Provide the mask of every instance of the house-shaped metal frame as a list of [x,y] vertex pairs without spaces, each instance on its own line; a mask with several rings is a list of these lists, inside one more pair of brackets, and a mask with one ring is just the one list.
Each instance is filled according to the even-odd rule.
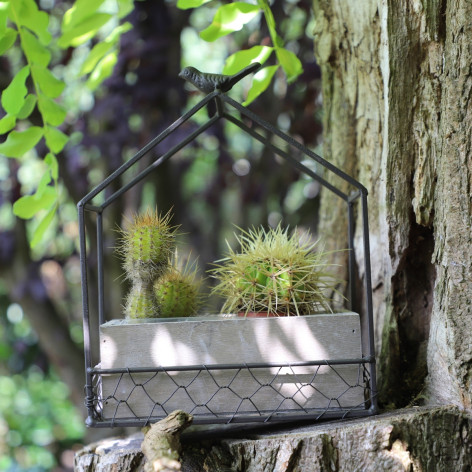
[[[87,425],[97,427],[126,426],[142,426],[159,418],[143,417],[103,419],[100,414],[100,376],[107,374],[131,375],[140,370],[130,368],[105,371],[92,365],[92,353],[97,346],[92,346],[91,325],[89,309],[88,272],[85,219],[85,212],[95,213],[96,219],[97,275],[98,285],[98,326],[106,322],[104,302],[104,271],[103,267],[104,247],[102,215],[106,208],[121,195],[143,180],[151,173],[219,120],[228,120],[299,170],[345,201],[348,225],[349,263],[348,300],[355,299],[354,271],[356,266],[354,248],[354,205],[360,203],[361,227],[364,261],[364,311],[361,315],[366,330],[363,334],[363,353],[361,359],[339,359],[338,364],[358,364],[363,374],[365,383],[365,400],[360,408],[349,409],[329,407],[320,412],[303,411],[282,415],[277,412],[248,417],[237,412],[213,418],[195,416],[195,423],[217,423],[290,420],[301,419],[337,418],[370,415],[377,412],[371,277],[367,198],[367,189],[357,181],[324,159],[223,93],[217,90],[206,96],[196,105],[151,141],[83,198],[78,204],[84,335],[84,346],[86,370],[85,403],[88,410]],[[157,145],[165,140],[201,109],[212,103],[216,106],[216,113],[184,139],[159,157],[126,184],[108,196],[97,206],[91,202],[125,172],[133,166]],[[348,195],[274,142],[274,136],[304,156],[315,161],[321,169],[333,173],[355,189]],[[249,368],[246,364],[245,365],[187,366],[188,371],[219,369],[236,369]],[[328,365],[327,361],[315,360],[309,365]],[[145,369],[146,372],[156,372],[160,369]],[[330,361],[329,365],[334,369],[337,363]]]

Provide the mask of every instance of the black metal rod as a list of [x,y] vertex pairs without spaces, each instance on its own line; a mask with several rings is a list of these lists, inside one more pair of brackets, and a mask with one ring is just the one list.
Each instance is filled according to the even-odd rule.
[[79,203],[78,207],[79,233],[80,260],[81,272],[81,288],[83,312],[83,325],[84,347],[84,357],[86,374],[85,395],[85,403],[89,418],[91,418],[94,413],[93,403],[94,397],[94,393],[92,384],[91,361],[91,343],[90,328],[89,311],[87,266],[86,249],[86,238],[84,214],[84,206]]
[[99,325],[105,324],[104,303],[104,273],[103,250],[103,221],[102,214],[100,211],[97,215],[97,251],[98,291],[98,311]]
[[189,135],[183,140],[157,159],[157,160],[141,172],[129,182],[111,195],[103,202],[101,208],[104,209],[123,194],[142,180],[150,173],[165,162],[207,129],[220,119],[220,117],[216,115],[207,122]]
[[255,363],[233,364],[194,365],[178,366],[168,366],[140,367],[118,368],[107,369],[95,368],[89,369],[91,373],[98,374],[149,373],[153,372],[172,371],[209,370],[232,370],[249,369],[272,368],[286,367],[287,368],[295,367],[318,366],[350,365],[357,364],[369,364],[373,362],[372,357],[365,357],[363,358],[340,359],[330,360],[319,360],[291,363]]
[[171,134],[186,121],[207,104],[211,100],[221,93],[216,91],[209,94],[189,111],[183,115],[157,136],[139,151],[130,159],[108,176],[105,180],[86,195],[79,203],[81,206],[87,203],[95,197],[109,185],[114,180],[121,175],[137,162],[154,147],[166,138]]
[[307,148],[291,137],[287,135],[271,124],[267,122],[251,111],[226,95],[222,94],[220,95],[222,100],[236,108],[240,113],[281,138],[307,155],[316,161],[336,175],[364,193],[367,193],[367,189],[356,180],[317,154]]
[[[229,424],[252,423],[266,423],[268,419],[275,423],[279,423],[310,420],[328,419],[347,418],[366,417],[373,414],[369,409],[359,409],[333,408],[332,411],[320,410],[314,412],[294,414],[290,413],[285,414],[279,413],[274,416],[272,413],[258,416],[251,416],[243,415],[239,416],[225,415],[218,415],[218,417],[207,415],[206,416],[193,413],[193,424]],[[166,416],[151,416],[140,420],[136,418],[125,418],[109,420],[91,420],[90,426],[102,428],[119,427],[140,427],[145,426],[150,422],[154,423]]]
[[355,299],[355,263],[354,240],[354,226],[353,203],[350,201],[347,202],[348,220],[348,263],[349,283],[348,287],[349,295],[349,309],[352,310]]
[[[361,203],[362,205],[362,214],[364,253],[365,286],[368,333],[369,351],[369,355],[375,359],[374,328],[373,312],[372,289],[371,273],[370,250],[368,216],[367,197],[367,193],[362,193]],[[376,368],[375,363],[371,363],[370,368],[371,394],[373,405],[373,409],[377,411],[377,398],[376,375]]]
[[[251,128],[250,128],[241,121],[226,112],[224,117],[229,121],[241,128],[241,129],[255,138],[265,145],[274,152],[287,160],[295,167],[303,173],[308,175],[319,182],[334,193],[344,200],[348,200],[348,196],[332,185],[323,178],[281,149],[273,144],[263,136]],[[268,131],[272,132],[269,128]]]

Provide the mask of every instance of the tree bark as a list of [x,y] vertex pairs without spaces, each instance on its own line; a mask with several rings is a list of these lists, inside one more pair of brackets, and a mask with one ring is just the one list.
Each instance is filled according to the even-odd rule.
[[[472,419],[454,407],[423,407],[389,413],[373,418],[304,426],[296,429],[289,426],[265,427],[265,430],[251,428],[225,433],[221,425],[214,433],[200,431],[182,435],[183,452],[181,456],[182,472],[198,472],[202,471],[221,472],[321,472],[325,471],[362,472],[386,471],[395,472],[419,472],[468,471],[472,466]],[[77,453],[75,461],[75,472],[117,472],[143,472],[146,462],[140,449],[142,434],[126,439],[110,439],[90,446]]]
[[[472,212],[471,197],[472,171],[470,103],[472,50],[472,25],[466,19],[472,16],[472,5],[465,0],[432,0],[422,1],[372,0],[361,2],[314,0],[315,18],[315,53],[322,70],[325,132],[324,157],[360,180],[369,189],[369,212],[376,340],[376,350],[379,357],[380,399],[383,404],[405,405],[416,396],[426,394],[431,403],[450,403],[471,409],[472,341],[471,295],[472,291]],[[347,241],[340,239],[339,220],[340,204],[325,192],[320,212],[332,216],[323,218],[321,231],[325,236],[336,235],[338,247],[347,247]],[[359,250],[356,255],[361,268],[363,255]],[[364,275],[359,268],[360,282]]]

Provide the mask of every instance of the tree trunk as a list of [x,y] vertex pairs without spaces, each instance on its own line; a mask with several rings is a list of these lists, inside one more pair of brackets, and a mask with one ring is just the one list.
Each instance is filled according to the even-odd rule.
[[[306,426],[295,429],[289,426],[276,426],[271,429],[258,430],[253,427],[224,433],[220,424],[218,431],[205,433],[201,430],[181,437],[183,452],[181,456],[182,472],[198,472],[202,471],[219,472],[324,472],[328,471],[357,472],[375,472],[379,471],[402,472],[468,471],[472,466],[471,419],[453,407],[427,408],[423,407],[389,413],[373,418]],[[142,434],[123,440],[107,440],[91,445],[77,453],[75,460],[75,472],[143,472],[146,467],[146,461],[140,449]]]
[[[369,211],[377,354],[379,355],[380,399],[383,404],[405,405],[420,394],[435,403],[450,403],[471,409],[472,347],[472,210],[471,199],[472,177],[471,121],[472,55],[472,4],[466,0],[371,0],[360,2],[337,0],[314,0],[315,18],[315,53],[322,70],[325,132],[324,157],[360,180],[369,189]],[[340,235],[335,208],[341,205],[325,192],[320,213],[332,215],[322,220],[322,235]],[[356,257],[361,268],[362,253]],[[340,240],[341,246],[347,247],[347,241]]]

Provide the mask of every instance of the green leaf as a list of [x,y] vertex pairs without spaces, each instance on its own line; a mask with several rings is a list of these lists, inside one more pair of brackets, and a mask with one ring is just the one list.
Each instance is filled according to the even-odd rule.
[[49,227],[56,213],[57,209],[57,204],[51,207],[47,213],[42,219],[38,226],[34,230],[30,244],[33,249],[37,244],[40,243],[43,238],[44,234]]
[[212,24],[200,33],[201,38],[210,42],[235,31],[241,30],[243,26],[254,18],[260,13],[260,9],[258,6],[240,2],[234,2],[220,7],[215,14]]
[[4,35],[7,29],[7,24],[8,12],[9,2],[5,2],[1,1],[0,4],[0,36]]
[[87,82],[88,87],[92,90],[94,90],[108,77],[112,74],[115,65],[117,61],[117,51],[113,51],[110,53],[101,60],[90,76]]
[[17,158],[21,158],[26,152],[35,147],[43,135],[43,131],[42,127],[32,126],[31,127],[22,132],[14,131],[10,132],[5,142],[0,145],[0,153],[7,157]]
[[60,47],[65,48],[71,46],[78,46],[84,43],[95,35],[99,29],[111,19],[112,15],[105,13],[95,13],[94,15],[84,19],[84,20],[77,24],[71,29],[64,32],[57,42]]
[[303,71],[303,67],[300,61],[294,53],[284,48],[277,48],[276,51],[277,57],[284,70],[284,71],[287,76],[287,80],[289,83],[294,81]]
[[249,90],[247,98],[243,105],[246,106],[250,104],[253,101],[262,93],[267,89],[275,73],[280,66],[278,65],[272,65],[264,68],[260,70],[254,75],[253,79],[253,83],[251,89]]
[[272,47],[258,45],[246,50],[242,50],[235,53],[228,57],[226,61],[224,66],[223,73],[226,74],[231,75],[236,73],[243,68],[249,65],[254,62],[258,62],[262,64],[269,58],[274,48]]
[[118,0],[118,18],[123,18],[133,11],[134,7],[134,1],[132,0]]
[[87,18],[91,17],[104,2],[104,0],[76,0],[74,4],[70,9],[66,11],[63,17],[62,28],[63,33],[71,29],[83,21]]
[[178,8],[183,10],[188,9],[200,7],[202,5],[212,0],[178,0],[177,2],[177,6]]
[[15,42],[18,34],[17,31],[11,28],[7,28],[6,30],[0,39],[0,55],[3,55]]
[[47,127],[45,134],[46,145],[53,153],[57,153],[61,152],[64,147],[67,143],[69,139],[69,137],[56,128]]
[[4,134],[11,130],[15,127],[16,123],[16,116],[6,114],[1,120],[0,118],[0,134]]
[[122,24],[113,29],[113,31],[109,34],[105,40],[105,42],[112,44],[114,44],[120,39],[121,35],[125,33],[133,28],[133,26],[130,22],[126,22]]
[[49,69],[36,66],[32,66],[32,74],[40,89],[43,94],[50,98],[57,98],[61,94],[65,87],[65,83],[63,81],[56,78]]
[[18,112],[17,117],[19,119],[24,119],[28,118],[34,109],[35,105],[36,105],[37,99],[36,95],[32,94],[28,94],[25,99],[25,101],[20,111]]
[[51,153],[48,153],[45,158],[45,163],[49,166],[51,173],[52,179],[55,181],[59,180],[58,179],[58,175],[59,171],[57,159],[55,155]]
[[32,64],[37,64],[38,66],[47,67],[51,59],[51,53],[45,46],[40,43],[36,37],[27,30],[28,29],[22,28],[22,44],[23,50],[28,60]]
[[275,47],[284,47],[283,41],[277,33],[276,28],[276,23],[271,9],[267,0],[257,0],[257,3],[263,11],[267,26],[268,26],[269,32],[272,42]]
[[7,87],[3,92],[1,98],[1,102],[4,109],[7,113],[16,116],[23,106],[28,91],[25,85],[26,80],[30,73],[29,66],[24,66],[15,76]]
[[45,12],[39,10],[34,0],[15,0],[10,3],[11,7],[14,12],[14,16],[20,25],[25,26],[30,30],[36,34],[39,40],[44,45],[48,45],[52,37],[48,30],[49,22],[49,15]]
[[[21,197],[13,204],[13,213],[17,216],[23,219],[29,219],[36,215],[39,211],[48,209],[55,203],[57,196],[57,192],[55,187],[47,184],[51,181],[50,173],[48,171],[42,178],[35,194]],[[48,177],[48,182],[43,178]],[[43,185],[42,185],[45,181],[47,185]]]
[[90,73],[96,66],[99,61],[108,53],[113,46],[114,45],[106,42],[102,42],[95,45],[90,52],[82,66],[79,74],[81,75]]
[[42,94],[38,95],[38,107],[42,115],[44,122],[50,125],[54,126],[58,126],[63,123],[66,115],[66,110],[60,105],[53,100],[49,98]]

